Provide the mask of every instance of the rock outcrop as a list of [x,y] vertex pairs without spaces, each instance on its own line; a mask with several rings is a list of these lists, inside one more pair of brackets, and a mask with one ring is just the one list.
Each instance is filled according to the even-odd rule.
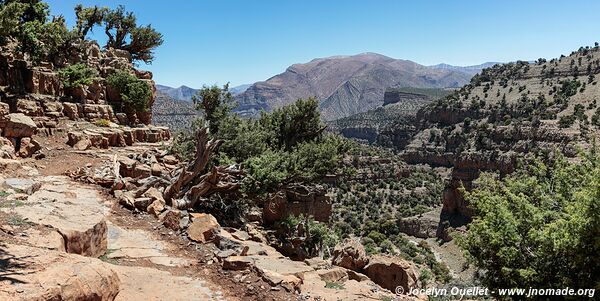
[[356,271],[361,271],[368,264],[369,260],[365,251],[364,247],[359,240],[355,238],[351,238],[344,241],[336,246],[333,252],[332,264],[351,270]]
[[0,284],[0,300],[7,300],[21,301],[29,300],[86,300],[113,301],[120,292],[120,280],[118,275],[112,270],[110,265],[96,259],[39,248],[8,244],[10,245],[3,245],[0,254],[0,260],[3,264],[3,275]]
[[[84,41],[72,46],[73,51],[52,62],[42,62],[36,65],[7,49],[0,49],[0,86],[2,90],[2,103],[8,104],[11,113],[21,113],[32,118],[38,128],[56,129],[59,120],[64,119],[93,121],[103,119],[123,124],[138,123],[150,124],[152,111],[142,112],[137,115],[133,112],[127,112],[115,114],[112,107],[121,108],[123,101],[118,93],[107,84],[106,78],[112,73],[118,70],[123,70],[132,74],[149,85],[153,92],[152,98],[148,100],[148,108],[153,106],[155,94],[155,85],[152,79],[152,73],[135,69],[131,61],[131,57],[127,51],[115,49],[101,50],[96,41]],[[91,83],[73,88],[66,88],[59,76],[59,70],[73,64],[83,64],[96,71],[97,77]],[[124,115],[119,118],[119,114]]]
[[411,289],[420,287],[419,274],[415,266],[407,261],[400,258],[380,255],[370,257],[368,265],[364,269],[366,274],[372,281],[389,290],[396,291],[396,287],[402,287],[403,291],[407,292]]
[[318,186],[311,187],[300,185],[291,185],[272,195],[270,199],[265,204],[263,210],[263,219],[265,223],[271,223],[279,221],[289,214],[297,216],[301,215],[308,216],[313,216],[316,221],[327,222],[331,215],[332,209],[331,200],[325,194],[325,188]]

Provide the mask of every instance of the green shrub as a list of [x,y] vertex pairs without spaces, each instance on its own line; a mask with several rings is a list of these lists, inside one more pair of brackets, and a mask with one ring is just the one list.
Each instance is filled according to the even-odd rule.
[[58,75],[62,82],[64,87],[68,89],[80,87],[84,85],[88,85],[92,83],[97,74],[96,70],[91,68],[84,64],[79,63],[71,65],[59,70]]
[[591,288],[598,287],[600,264],[600,208],[600,158],[595,147],[589,153],[581,154],[578,161],[571,162],[561,156],[547,163],[538,161],[527,164],[508,177],[498,180],[489,175],[483,177],[475,190],[466,193],[466,198],[475,211],[474,220],[469,226],[468,236],[459,239],[460,245],[465,249],[471,260],[482,273],[483,284],[491,288],[516,287],[532,287],[536,288],[557,287]]
[[110,120],[104,119],[98,119],[95,121],[95,125],[101,127],[109,127],[111,123]]
[[123,109],[127,111],[144,112],[148,111],[148,102],[152,96],[152,91],[149,85],[135,76],[123,70],[119,70],[111,74],[107,78],[107,83],[119,93],[124,105]]

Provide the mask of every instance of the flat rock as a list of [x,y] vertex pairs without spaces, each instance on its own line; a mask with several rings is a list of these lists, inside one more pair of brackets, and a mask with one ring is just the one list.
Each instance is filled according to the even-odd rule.
[[0,262],[2,262],[2,275],[0,283],[0,300],[94,300],[103,301],[114,300],[120,289],[120,283],[119,276],[112,270],[111,266],[97,259],[39,248],[15,245],[3,245],[0,255]]
[[220,291],[212,292],[204,281],[181,276],[175,276],[165,271],[142,267],[113,266],[122,282],[122,288],[115,301],[147,300],[154,301],[164,300],[175,301],[197,301],[224,300]]
[[82,186],[69,180],[68,178],[59,176],[38,178],[41,185],[40,189],[34,193],[25,201],[23,206],[14,207],[14,212],[32,223],[52,227],[63,237],[67,253],[73,253],[87,256],[98,257],[104,254],[107,248],[107,225],[105,219],[106,208],[99,202],[99,197],[96,191]]
[[108,224],[108,251],[107,258],[116,259],[122,259],[133,260],[146,259],[155,264],[166,266],[188,266],[192,262],[184,258],[168,256],[166,253],[168,249],[167,245],[163,242],[152,238],[151,234],[143,230],[137,229],[130,229],[126,230],[112,224]]
[[34,181],[30,179],[16,178],[9,178],[4,181],[3,186],[14,189],[15,191],[19,191],[27,194],[31,194],[38,190],[41,186],[41,184]]

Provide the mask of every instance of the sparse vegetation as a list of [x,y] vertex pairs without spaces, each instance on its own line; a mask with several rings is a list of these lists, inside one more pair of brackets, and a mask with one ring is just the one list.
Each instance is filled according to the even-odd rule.
[[97,75],[97,71],[89,67],[84,64],[79,63],[77,64],[69,65],[58,72],[60,78],[65,88],[70,89],[76,88],[80,87],[84,85],[90,85],[94,79]]
[[134,75],[122,70],[118,70],[107,77],[107,84],[118,92],[123,101],[123,107],[117,108],[120,111],[127,111],[144,112],[148,110],[148,102],[152,96],[152,91],[149,85],[145,82],[139,79]]

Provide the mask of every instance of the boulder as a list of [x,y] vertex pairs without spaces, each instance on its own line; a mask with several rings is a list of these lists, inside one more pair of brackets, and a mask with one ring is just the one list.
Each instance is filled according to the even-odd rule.
[[69,254],[59,251],[16,245],[3,245],[0,255],[0,262],[3,262],[3,276],[0,282],[0,300],[86,300],[111,301],[115,299],[120,290],[120,280],[117,274],[112,270],[111,265],[105,263],[98,259]]
[[0,158],[5,159],[16,159],[15,148],[11,141],[11,140],[8,139],[0,136]]
[[192,240],[203,243],[205,243],[213,240],[218,232],[220,228],[220,226],[216,219],[210,214],[198,213],[192,213],[192,222],[187,231],[188,237]]
[[370,258],[368,264],[364,269],[367,276],[374,282],[384,288],[394,291],[398,287],[402,287],[406,293],[411,289],[420,287],[419,274],[417,268],[411,263],[401,258],[382,255],[375,255]]
[[365,250],[363,246],[358,239],[354,238],[350,238],[345,240],[334,248],[332,260],[332,264],[338,266],[346,268],[351,270],[358,271],[362,269],[366,266],[369,261]]
[[180,222],[183,215],[182,211],[174,209],[167,209],[166,211],[161,214],[160,213],[159,219],[163,224],[164,226],[168,228],[176,231],[180,230]]
[[31,138],[23,138],[21,141],[20,149],[19,149],[18,153],[17,153],[19,157],[26,158],[30,157],[36,153],[37,152],[41,150],[41,147],[39,143]]
[[155,199],[146,209],[146,211],[151,214],[158,218],[161,213],[165,210],[165,204],[164,200]]
[[16,138],[31,137],[36,131],[37,127],[33,120],[29,117],[21,113],[12,113],[8,115],[8,120],[2,123],[4,124],[2,132],[4,137],[11,138]]

